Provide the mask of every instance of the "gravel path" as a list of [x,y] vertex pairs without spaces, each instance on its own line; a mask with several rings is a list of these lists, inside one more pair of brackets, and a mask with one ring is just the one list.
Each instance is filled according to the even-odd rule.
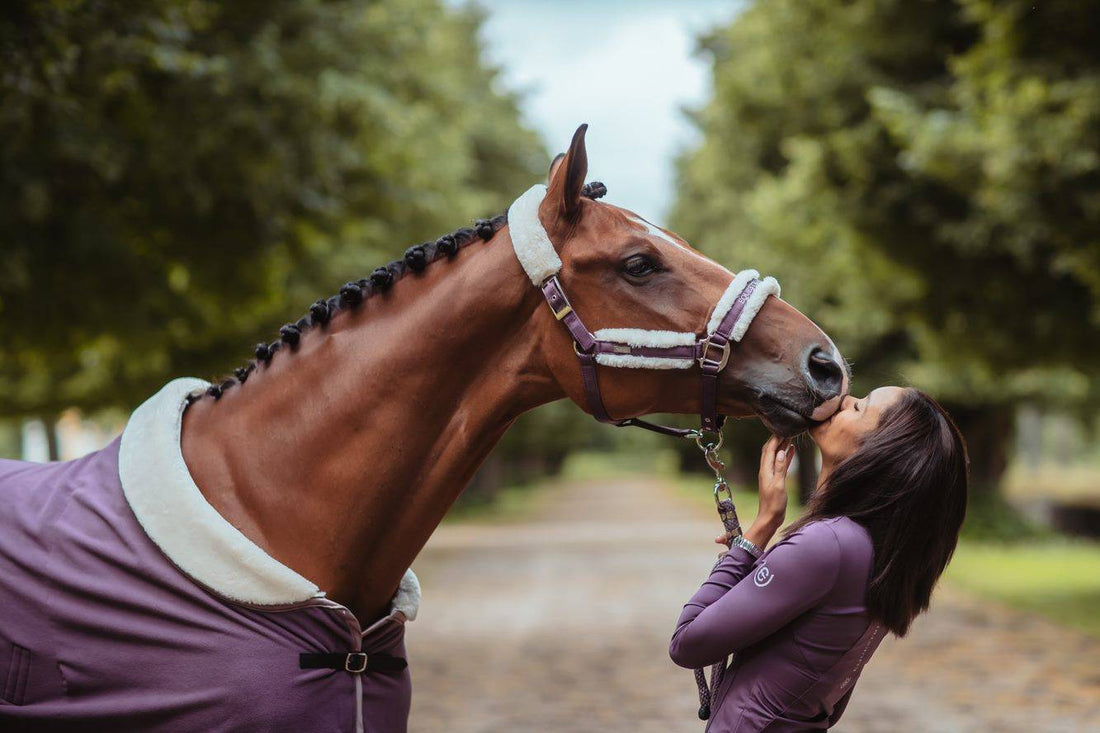
[[[617,731],[646,732],[701,731],[692,676],[669,662],[666,645],[682,603],[694,592],[714,561],[716,548],[707,544],[717,531],[717,519],[655,481],[623,480],[565,484],[540,493],[528,519],[506,523],[456,524],[441,527],[414,565],[425,588],[420,618],[407,628],[414,684],[411,730],[415,733],[525,731]],[[1100,641],[1022,614],[977,602],[949,588],[938,593],[932,609],[903,641],[887,640],[867,668],[838,731],[1100,731]]]

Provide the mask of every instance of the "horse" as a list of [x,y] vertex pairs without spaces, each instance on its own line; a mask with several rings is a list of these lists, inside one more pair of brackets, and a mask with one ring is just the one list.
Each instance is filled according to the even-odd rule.
[[69,463],[40,465],[0,460],[0,599],[0,727],[174,730],[405,730],[412,687],[404,652],[404,625],[419,608],[420,587],[409,566],[487,455],[520,413],[566,397],[601,421],[683,435],[688,431],[644,422],[639,416],[657,412],[701,415],[703,431],[718,431],[725,416],[758,416],[775,432],[790,437],[834,413],[848,388],[848,370],[833,342],[814,323],[780,298],[776,281],[749,270],[735,274],[633,212],[600,200],[607,188],[587,180],[586,126],[581,126],[542,184],[521,195],[507,213],[407,250],[403,258],[313,304],[305,317],[281,327],[279,340],[257,346],[255,359],[222,382],[174,379],[135,411],[120,438],[102,450]]

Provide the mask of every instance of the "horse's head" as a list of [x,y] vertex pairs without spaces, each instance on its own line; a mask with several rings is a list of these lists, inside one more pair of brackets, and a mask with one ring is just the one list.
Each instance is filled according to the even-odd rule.
[[[568,396],[589,412],[597,413],[591,382],[596,373],[605,410],[617,419],[655,412],[705,413],[699,357],[710,358],[717,411],[732,416],[758,415],[774,431],[788,437],[833,414],[848,389],[848,374],[837,348],[819,327],[775,294],[774,281],[765,280],[748,299],[740,330],[733,327],[728,352],[704,341],[719,320],[752,277],[747,273],[738,276],[694,250],[678,237],[655,226],[632,212],[585,196],[587,159],[583,126],[577,130],[568,153],[553,164],[544,198],[540,190],[527,208],[534,230],[540,222],[560,261],[557,279],[571,304],[555,303],[558,297],[546,274],[554,270],[530,251],[531,231],[522,231],[523,197],[509,213],[509,225],[524,268],[552,304],[536,319],[550,370]],[[581,343],[587,330],[601,342],[596,349]],[[591,351],[587,375],[577,363],[586,359],[585,351]],[[723,367],[714,368],[728,355]]]

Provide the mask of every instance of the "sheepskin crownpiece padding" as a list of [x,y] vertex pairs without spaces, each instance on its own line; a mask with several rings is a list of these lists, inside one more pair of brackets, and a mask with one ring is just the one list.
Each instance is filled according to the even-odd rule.
[[[174,379],[134,411],[122,435],[119,453],[119,473],[124,495],[145,533],[181,571],[212,591],[230,600],[260,606],[287,606],[323,598],[325,594],[315,584],[267,554],[218,513],[205,499],[188,471],[181,449],[182,422],[188,395],[204,391],[210,384],[197,378]],[[391,610],[401,610],[410,621],[416,617],[421,594],[417,577],[409,569],[391,603]]]
[[548,278],[561,270],[562,264],[545,229],[540,222],[538,214],[539,207],[546,194],[546,185],[534,185],[512,203],[508,211],[508,224],[510,236],[516,256],[533,284],[539,286]]

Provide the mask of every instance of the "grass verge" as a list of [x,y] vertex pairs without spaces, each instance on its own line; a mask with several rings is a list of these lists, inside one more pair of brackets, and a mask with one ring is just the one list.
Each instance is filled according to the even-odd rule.
[[1019,609],[1039,614],[1057,623],[1100,636],[1100,545],[1085,541],[1054,540],[1038,543],[1004,544],[963,540],[945,574],[946,580],[954,586],[982,597],[998,601]]

